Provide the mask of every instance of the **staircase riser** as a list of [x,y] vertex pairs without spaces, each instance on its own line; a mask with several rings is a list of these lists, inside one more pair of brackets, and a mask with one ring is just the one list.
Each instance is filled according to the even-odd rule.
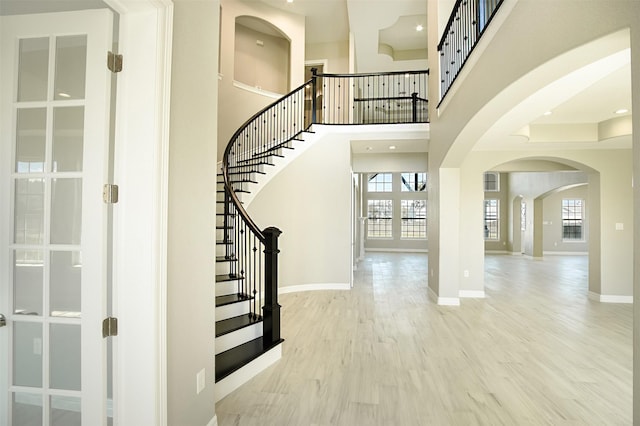
[[225,256],[226,254],[226,248],[227,246],[223,244],[217,244],[216,247],[216,256]]
[[233,294],[238,292],[238,286],[236,281],[233,281],[229,282],[222,282],[216,283],[215,288],[215,295],[218,296]]
[[238,303],[217,307],[215,313],[216,321],[219,321],[241,315],[249,313],[249,302],[241,302],[243,303]]
[[216,275],[229,274],[231,271],[232,262],[216,262]]
[[263,333],[263,322],[254,324],[224,335],[215,338],[215,355],[225,351],[249,341],[261,337]]
[[223,398],[257,375],[259,373],[275,363],[282,357],[282,343],[276,347],[268,351],[248,364],[216,383],[215,394],[216,403]]

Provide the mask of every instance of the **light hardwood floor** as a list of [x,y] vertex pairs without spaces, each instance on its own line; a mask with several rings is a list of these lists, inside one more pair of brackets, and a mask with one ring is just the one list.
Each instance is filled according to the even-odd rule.
[[353,291],[323,291],[281,295],[284,346],[283,359],[216,404],[218,425],[560,425],[627,425],[632,423],[632,305],[595,303],[587,298],[587,256],[554,256],[539,260],[510,256],[487,255],[485,262],[486,299],[462,299],[460,308],[436,306],[427,296],[427,255],[368,253],[357,274]]

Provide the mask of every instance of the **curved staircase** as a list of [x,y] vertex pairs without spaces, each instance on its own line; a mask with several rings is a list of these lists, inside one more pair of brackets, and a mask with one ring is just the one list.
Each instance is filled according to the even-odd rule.
[[253,116],[236,131],[226,148],[217,182],[216,237],[216,346],[215,362],[216,400],[219,400],[280,358],[283,340],[280,335],[280,306],[278,302],[278,237],[282,231],[272,226],[261,230],[246,212],[242,197],[258,189],[259,176],[275,171],[276,158],[285,156],[294,149],[296,143],[304,143],[305,135],[313,133],[312,125],[329,125],[427,123],[427,83],[428,71],[409,71],[396,73],[343,75],[314,73],[310,80]]

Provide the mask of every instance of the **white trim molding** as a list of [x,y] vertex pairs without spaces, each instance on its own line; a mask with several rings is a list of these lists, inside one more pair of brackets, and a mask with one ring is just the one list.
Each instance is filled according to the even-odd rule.
[[486,297],[485,292],[484,290],[460,290],[459,293],[459,298],[484,298]]
[[217,416],[214,414],[213,418],[208,422],[206,426],[217,426],[218,424],[217,420]]
[[543,255],[557,255],[578,256],[586,256],[590,253],[586,252],[582,252],[560,251],[543,251]]
[[409,253],[428,253],[428,249],[396,248],[365,248],[365,252],[388,252]]
[[273,99],[280,99],[285,94],[280,94],[262,89],[258,87],[251,86],[247,84],[233,80],[233,86],[240,89],[244,90]]
[[337,290],[342,291],[351,289],[350,283],[317,283],[315,284],[308,284],[279,287],[278,292],[280,294],[284,294],[298,292],[312,291],[333,290]]
[[606,295],[600,294],[590,291],[589,290],[588,297],[589,299],[603,303],[614,303],[629,304],[633,304],[633,296],[617,295]]
[[459,297],[441,297],[436,294],[430,286],[428,289],[429,293],[429,297],[438,305],[443,306],[460,306],[460,301]]
[[280,343],[257,358],[222,379],[215,384],[215,401],[216,403],[264,370],[279,360],[282,356],[282,343]]

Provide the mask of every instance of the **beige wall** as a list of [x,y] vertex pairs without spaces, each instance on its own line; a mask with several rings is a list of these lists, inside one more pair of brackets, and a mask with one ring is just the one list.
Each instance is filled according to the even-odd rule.
[[351,202],[352,180],[350,162],[350,143],[347,135],[328,135],[316,142],[285,168],[276,175],[258,193],[248,207],[248,212],[261,229],[271,226],[277,226],[282,232],[279,242],[281,252],[279,265],[280,287],[313,284],[346,284],[351,282],[351,247],[352,229]]
[[[589,205],[588,194],[588,187],[584,185],[574,188],[572,188],[550,194],[543,199],[543,214],[542,218],[543,234],[543,254],[568,252],[573,253],[588,253],[589,227],[589,222],[588,211],[585,207]],[[584,201],[585,215],[583,221],[583,241],[563,241],[562,211],[562,199],[580,199]]]
[[276,93],[284,94],[289,92],[289,64],[290,44],[288,40],[282,37],[266,34],[236,23],[235,34],[234,80],[256,88]]
[[[305,16],[289,13],[269,6],[260,2],[246,2],[238,0],[221,0],[222,6],[220,56],[219,94],[218,135],[217,153],[220,160],[231,137],[245,121],[261,109],[275,101],[279,96],[268,93],[259,93],[235,86],[234,81],[235,70],[234,57],[235,24],[237,16],[253,16],[268,22],[277,28],[290,42],[289,87],[295,88],[301,85],[304,81],[305,39]],[[208,24],[214,26],[214,22]]]
[[[575,14],[575,3],[571,1],[521,1],[505,2],[475,51],[448,97],[436,108],[437,102],[430,102],[431,134],[429,169],[433,186],[429,194],[430,204],[439,206],[440,210],[430,214],[429,250],[430,254],[430,288],[440,294],[455,294],[457,288],[465,288],[460,279],[463,262],[481,257],[479,253],[469,252],[469,247],[460,247],[459,238],[475,219],[468,219],[467,197],[452,197],[466,185],[464,178],[457,182],[453,176],[467,174],[460,168],[476,143],[494,123],[534,92],[574,70],[624,47],[624,35],[616,39],[623,43],[610,43],[611,49],[575,48],[630,26],[632,32],[640,30],[640,18],[637,13],[637,1],[619,1],[613,9],[607,2],[587,1],[581,3],[580,14]],[[590,196],[590,204],[601,215],[597,220],[591,213],[591,230],[601,226],[601,241],[590,238],[590,290],[603,294],[632,294],[632,234],[626,230],[611,232],[615,215],[625,216],[625,223],[630,223],[632,213],[629,181],[618,174],[625,173],[630,180],[630,159],[608,151],[605,157],[615,157],[628,166],[617,169],[603,158],[599,160],[598,175],[590,175],[589,191],[595,191],[601,197],[596,201]],[[439,2],[428,2],[429,30],[429,52],[437,51]],[[430,93],[439,93],[439,71],[431,66]],[[513,158],[545,156],[544,150],[514,153]],[[450,212],[464,212],[457,229],[451,226]],[[486,170],[502,152],[487,152]],[[558,155],[578,162],[581,154],[570,152]],[[482,261],[473,261],[472,268],[481,267]],[[509,58],[509,66],[504,66],[504,57]],[[619,193],[622,188],[627,192],[626,198]],[[482,274],[482,268],[469,273]],[[562,17],[550,21],[547,16]]]
[[[218,82],[217,78],[218,20],[219,0],[174,0],[173,55],[172,68],[169,167],[167,282],[167,416],[169,425],[207,425],[214,416],[214,341],[215,305],[214,285],[215,279],[215,203],[217,110]],[[206,387],[200,394],[196,394],[196,375],[202,368],[206,374]]]
[[338,42],[333,42],[309,44],[306,44],[305,61],[326,60],[328,65],[324,71],[326,73],[340,74],[349,73],[349,44],[348,40]]

